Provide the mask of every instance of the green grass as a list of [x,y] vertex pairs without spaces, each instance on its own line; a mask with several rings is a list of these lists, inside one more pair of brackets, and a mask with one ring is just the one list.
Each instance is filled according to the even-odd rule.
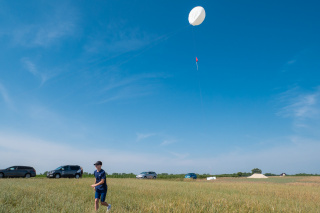
[[[320,207],[320,177],[285,177],[283,178],[275,177],[267,179],[227,178],[221,178],[215,181],[197,180],[181,181],[181,179],[171,180],[147,180],[125,179],[108,179],[108,185],[109,189],[107,197],[107,201],[112,203],[112,212],[216,212],[318,212]],[[95,180],[91,178],[75,179],[60,179],[33,178],[29,179],[0,179],[0,212],[6,213],[11,212],[94,212],[94,191],[90,186]],[[99,212],[105,212],[107,208],[101,207]]]
[[[256,179],[238,178],[234,178],[224,179],[232,182],[249,182],[266,183],[281,183],[285,184],[286,183],[290,183],[299,181],[302,177],[270,177],[267,179]],[[223,181],[223,178],[222,179]]]

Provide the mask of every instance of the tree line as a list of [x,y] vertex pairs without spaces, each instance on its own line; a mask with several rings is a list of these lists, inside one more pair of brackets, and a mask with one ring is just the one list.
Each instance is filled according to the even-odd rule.
[[[255,168],[250,171],[252,172],[240,172],[229,174],[220,174],[216,175],[210,174],[197,174],[198,179],[199,178],[205,178],[214,176],[217,177],[246,177],[250,176],[255,173],[262,174],[262,170],[258,168]],[[164,173],[160,173],[156,175],[158,179],[179,179],[184,178],[186,174],[174,174]],[[132,173],[114,173],[108,174],[109,173],[106,174],[107,178],[136,178],[136,174]],[[320,174],[316,174],[298,173],[299,174],[287,175],[288,176],[320,176]],[[84,172],[82,176],[84,178],[93,178],[94,174],[86,172]],[[266,173],[263,175],[268,176],[278,176],[281,174]],[[36,176],[38,177],[46,177],[47,173],[47,171],[43,173],[38,175]]]

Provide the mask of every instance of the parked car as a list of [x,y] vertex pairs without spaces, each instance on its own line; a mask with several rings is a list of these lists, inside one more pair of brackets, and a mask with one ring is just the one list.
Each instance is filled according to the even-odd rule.
[[0,170],[0,178],[9,177],[23,177],[28,178],[37,176],[36,175],[36,171],[33,167],[27,166],[13,166],[3,170]]
[[191,179],[192,178],[193,179],[197,179],[197,175],[194,173],[189,173],[185,175],[185,178]]
[[136,176],[136,178],[141,179],[148,179],[146,178],[151,179],[155,179],[157,178],[157,174],[154,172],[151,171],[147,172],[143,172]]
[[82,177],[83,171],[83,170],[80,166],[76,165],[63,165],[65,166],[61,166],[54,170],[48,172],[47,175],[48,178],[73,178],[73,177],[78,179],[78,178]]

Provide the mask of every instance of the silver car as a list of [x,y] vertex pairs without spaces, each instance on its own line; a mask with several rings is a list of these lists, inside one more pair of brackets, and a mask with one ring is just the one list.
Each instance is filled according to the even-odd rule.
[[157,174],[154,172],[150,171],[148,172],[143,172],[136,176],[136,178],[141,179],[155,179],[157,178]]

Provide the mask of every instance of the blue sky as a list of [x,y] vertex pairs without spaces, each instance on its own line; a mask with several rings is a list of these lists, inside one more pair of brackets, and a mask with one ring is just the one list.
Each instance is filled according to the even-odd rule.
[[[320,123],[320,48],[319,3],[315,1],[240,1],[126,1],[40,1],[16,2],[0,1],[0,168],[18,164],[32,165],[41,172],[66,164],[80,164],[87,171],[93,171],[92,162],[102,160],[108,172],[138,172],[145,170],[174,173],[196,172],[213,174],[250,171],[253,167],[260,167],[265,172],[282,173],[296,173],[300,172],[319,173]],[[190,26],[187,19],[190,10],[199,4],[205,8],[207,16],[203,24],[197,27]],[[196,70],[195,56],[199,57],[199,71]]]

